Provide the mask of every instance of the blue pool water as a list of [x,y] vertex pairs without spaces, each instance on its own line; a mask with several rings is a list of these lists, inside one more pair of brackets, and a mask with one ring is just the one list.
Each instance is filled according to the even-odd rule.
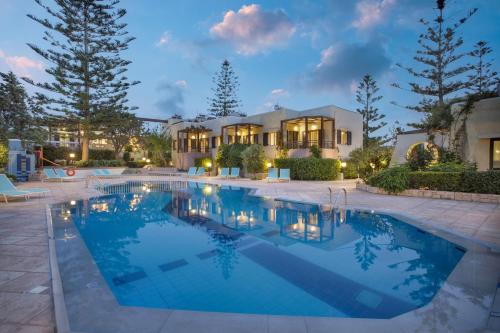
[[73,222],[111,290],[121,305],[205,311],[286,315],[389,318],[422,306],[431,300],[466,251],[451,243],[387,215],[358,211],[326,211],[316,205],[296,203],[255,196],[247,188],[219,187],[196,183],[176,182],[167,185],[134,183],[106,187],[107,195],[53,207],[53,218]]

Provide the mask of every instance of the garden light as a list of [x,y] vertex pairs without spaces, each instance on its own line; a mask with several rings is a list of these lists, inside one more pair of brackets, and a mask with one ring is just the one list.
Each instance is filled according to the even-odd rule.
[[341,162],[341,167],[344,168],[348,165],[347,164],[346,162]]
[[271,168],[272,167],[272,163],[270,162],[267,163],[267,168]]
[[76,158],[74,157],[76,156],[75,153],[70,153],[69,155],[70,159]]

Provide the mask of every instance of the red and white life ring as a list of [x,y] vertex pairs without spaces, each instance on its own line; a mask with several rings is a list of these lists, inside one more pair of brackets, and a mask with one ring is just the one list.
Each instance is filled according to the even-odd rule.
[[75,175],[76,171],[75,173],[75,169],[71,168],[68,168],[67,170],[66,168],[66,172],[67,176],[71,176],[70,177]]

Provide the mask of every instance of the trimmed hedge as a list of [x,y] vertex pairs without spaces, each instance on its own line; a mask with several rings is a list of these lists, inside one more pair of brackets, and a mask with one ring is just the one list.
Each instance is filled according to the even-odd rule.
[[78,167],[115,167],[124,166],[124,161],[118,160],[89,160],[87,161],[79,161],[75,162],[75,166]]
[[461,172],[444,172],[422,171],[415,171],[409,173],[409,188],[414,189],[426,189],[444,191],[461,192],[462,174]]
[[340,162],[335,159],[321,159],[311,157],[307,158],[289,158],[275,159],[274,162],[276,168],[286,168],[290,169],[291,179],[296,180],[334,180],[337,178],[340,171]]
[[372,176],[368,180],[368,184],[374,186],[382,188],[389,193],[399,193],[409,188],[409,168],[402,166],[398,166],[400,167],[395,167],[384,170]]
[[[369,178],[367,182],[370,185],[379,187],[391,193],[398,193],[408,189],[424,189],[442,191],[493,194],[500,194],[500,171],[495,170],[478,172],[476,171],[454,172],[410,171],[407,168],[406,171],[400,170],[402,172],[407,173],[408,181],[406,187],[398,186],[396,192],[395,190],[391,173],[381,172]],[[385,171],[388,171],[397,168],[392,168]]]
[[[51,161],[59,160],[63,160],[70,161],[69,154],[72,153],[76,154],[74,160],[77,161],[81,159],[81,152],[79,148],[73,149],[66,147],[57,147],[50,145],[44,145],[43,148],[44,159],[45,158]],[[114,160],[115,158],[114,152],[111,150],[105,150],[89,149],[89,160]],[[44,165],[49,165],[51,164],[45,161]]]

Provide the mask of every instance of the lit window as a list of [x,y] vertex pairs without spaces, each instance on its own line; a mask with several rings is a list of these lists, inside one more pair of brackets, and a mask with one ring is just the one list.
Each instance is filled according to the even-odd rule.
[[500,169],[500,139],[494,139],[496,140],[492,140],[492,168],[495,169]]
[[278,143],[278,133],[276,132],[272,132],[268,134],[268,145],[272,146],[276,146]]

